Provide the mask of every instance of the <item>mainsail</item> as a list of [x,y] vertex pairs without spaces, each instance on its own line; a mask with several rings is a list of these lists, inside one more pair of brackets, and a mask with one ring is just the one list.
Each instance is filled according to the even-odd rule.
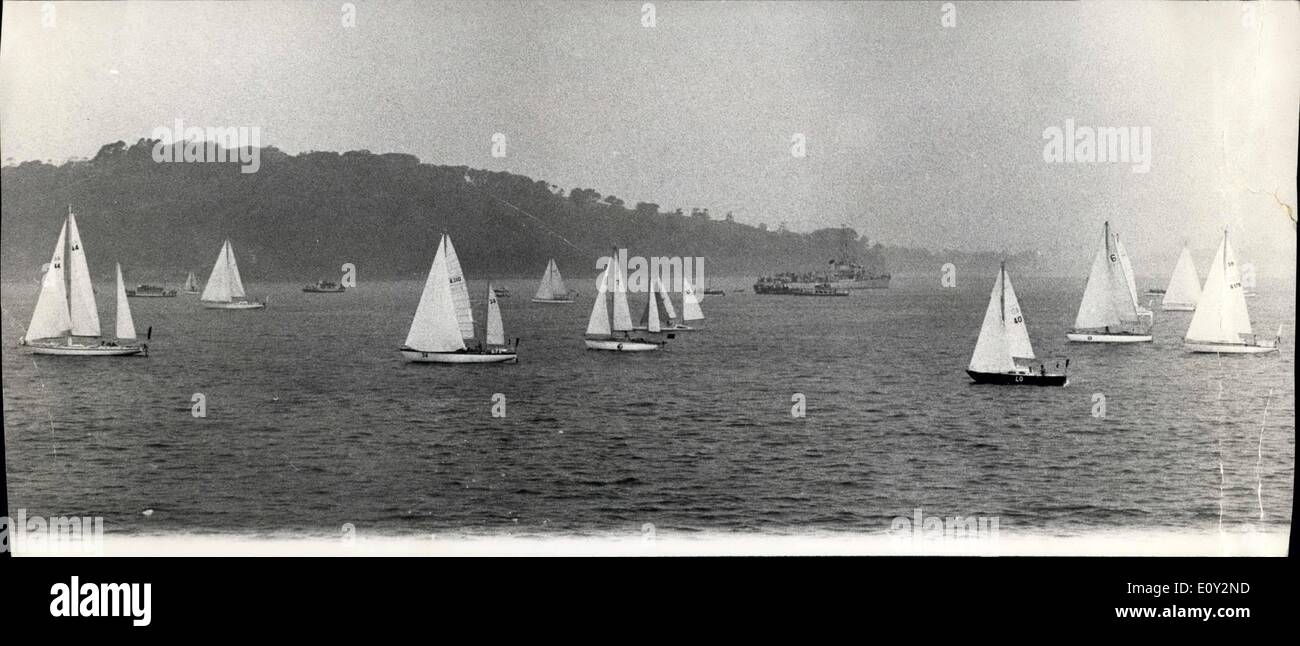
[[1185,245],[1180,254],[1162,301],[1166,305],[1184,305],[1195,306],[1198,302],[1201,289],[1200,280],[1188,249]]
[[443,239],[446,251],[445,261],[451,296],[462,339],[475,339],[473,318],[467,284],[453,244],[449,236],[444,234]]
[[221,250],[210,274],[203,292],[200,297],[201,301],[218,302],[229,302],[233,300],[232,283],[230,269],[231,265],[229,243],[224,241]]
[[567,298],[568,294],[567,288],[563,281],[555,261],[551,259],[548,264],[540,285],[534,298],[542,300],[559,300]]
[[695,290],[687,278],[683,275],[683,321],[689,321],[700,320],[704,318]]
[[437,251],[405,342],[406,347],[417,350],[435,352],[452,352],[465,349],[455,309],[447,265],[447,250],[450,241],[444,236]]
[[58,337],[69,333],[72,327],[65,284],[65,271],[64,267],[66,239],[68,225],[66,219],[60,232],[54,253],[48,267],[42,278],[41,288],[31,321],[23,338],[29,342],[38,339]]
[[597,282],[597,292],[590,316],[586,334],[594,336],[608,336],[612,333],[606,300],[606,295],[609,289],[613,264],[607,265]]
[[136,332],[124,285],[120,264],[116,264],[116,312],[115,316],[116,336],[119,340],[136,340]]
[[69,301],[72,335],[77,336],[99,337],[101,332],[97,308],[84,250],[74,215],[69,208],[67,221],[68,237],[68,256],[70,271],[70,282]]
[[1007,373],[1013,371],[1015,367],[1012,348],[1013,342],[1007,325],[1005,292],[1003,287],[1010,282],[1005,280],[1005,270],[1001,269],[993,287],[979,336],[969,366],[970,371],[986,373]]
[[225,244],[231,295],[232,298],[243,298],[246,296],[237,264],[232,244],[227,240]]
[[491,284],[489,282],[487,293],[488,304],[485,343],[488,345],[505,345],[505,339],[498,298]]
[[1243,343],[1242,335],[1253,334],[1239,269],[1226,231],[1212,263],[1185,338],[1186,341],[1236,344]]
[[633,329],[633,325],[627,300],[626,279],[618,262],[617,252],[611,256],[610,265],[613,269],[612,278],[613,306],[613,315],[612,328],[616,331],[629,331]]
[[663,320],[666,322],[673,319],[676,319],[677,315],[671,300],[669,292],[663,282],[655,278],[658,285],[658,293],[660,298],[664,316]]
[[1105,222],[1102,247],[1095,256],[1083,297],[1074,324],[1074,329],[1096,329],[1140,322],[1140,318],[1135,283],[1131,275],[1131,265],[1116,235],[1111,233],[1109,222]]

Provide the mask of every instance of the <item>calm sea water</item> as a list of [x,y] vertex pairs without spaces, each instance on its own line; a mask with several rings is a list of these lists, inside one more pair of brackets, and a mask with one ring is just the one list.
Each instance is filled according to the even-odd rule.
[[[151,357],[113,360],[35,357],[15,347],[35,300],[36,285],[8,283],[3,290],[3,404],[10,504],[32,515],[101,515],[109,533],[202,532],[337,534],[344,522],[380,534],[444,533],[542,535],[637,533],[645,522],[661,531],[887,532],[892,518],[914,514],[998,516],[1003,534],[1019,531],[1065,535],[1116,528],[1214,528],[1222,510],[1225,526],[1259,524],[1258,478],[1269,529],[1289,527],[1295,461],[1293,341],[1271,357],[1188,355],[1179,345],[1191,313],[1157,313],[1156,342],[1133,347],[1086,346],[1066,343],[1082,282],[1018,276],[1014,279],[1039,356],[1071,356],[1071,384],[1057,389],[973,386],[965,374],[993,277],[942,290],[937,279],[896,280],[894,289],[829,299],[759,296],[747,293],[751,279],[713,280],[729,294],[705,299],[706,330],[679,334],[665,352],[625,356],[585,351],[581,341],[594,291],[591,281],[574,281],[584,296],[568,307],[531,304],[535,280],[503,281],[515,294],[502,302],[507,336],[521,338],[519,365],[467,367],[404,364],[397,353],[418,300],[420,282],[367,282],[343,295],[304,295],[298,285],[250,283],[250,295],[271,294],[271,308],[258,312],[204,311],[193,296],[131,301],[138,328],[154,327]],[[1249,305],[1258,330],[1270,333],[1283,321],[1294,331],[1294,290],[1266,288]],[[105,330],[112,330],[111,285],[101,285],[99,298]],[[191,416],[193,394],[206,396],[207,418]],[[506,418],[491,416],[495,392],[506,397]],[[806,418],[791,416],[794,394],[806,397]],[[470,281],[481,317],[482,282]],[[1105,417],[1094,417],[1099,395],[1105,397]]]

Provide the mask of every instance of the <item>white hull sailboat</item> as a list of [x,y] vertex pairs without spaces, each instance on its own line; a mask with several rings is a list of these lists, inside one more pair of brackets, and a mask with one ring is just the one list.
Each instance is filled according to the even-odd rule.
[[189,272],[182,291],[187,294],[200,294],[201,291],[198,285],[196,277],[193,272]]
[[1201,290],[1200,280],[1188,249],[1185,245],[1181,251],[1168,286],[1163,295],[1161,308],[1165,311],[1195,311]]
[[247,299],[231,242],[227,239],[224,243],[200,298],[201,302],[206,309],[237,310],[252,310],[266,308],[266,303]]
[[[63,356],[127,356],[147,353],[147,346],[138,343],[119,265],[116,276],[116,341],[107,341],[101,338],[100,323],[84,249],[74,215],[70,207],[51,261],[42,279],[41,289],[31,321],[21,343],[35,354]],[[65,266],[70,268],[70,277],[65,287]]]
[[1139,343],[1152,341],[1152,312],[1139,305],[1131,263],[1117,234],[1113,233],[1108,221],[1104,225],[1103,245],[1096,254],[1073,327],[1066,335],[1071,342],[1109,343]]
[[[1035,357],[1019,303],[1003,263],[994,285],[979,336],[967,372],[976,383],[987,384],[1012,385],[1063,386],[1068,385],[1068,377],[1059,365],[1049,372],[1045,361],[1039,361]],[[1064,365],[1068,371],[1068,358]]]
[[[597,292],[583,344],[590,350],[625,352],[643,352],[660,350],[666,342],[651,339],[631,337],[629,333],[634,329],[628,305],[624,278],[618,262],[618,255],[615,251],[598,281]],[[648,307],[647,331],[653,333],[661,332],[658,307]],[[607,296],[612,292],[613,306],[612,318],[608,310]]]
[[517,349],[506,345],[497,294],[490,283],[487,292],[487,318],[484,343],[472,349],[466,346],[465,340],[473,341],[476,337],[466,281],[450,237],[443,234],[405,342],[399,350],[406,361],[418,363],[467,364],[514,363],[518,361]]
[[531,302],[537,303],[568,304],[574,302],[574,293],[568,290],[553,258],[548,264],[540,285]]
[[1185,350],[1195,353],[1237,354],[1258,354],[1276,352],[1280,343],[1281,327],[1275,339],[1260,339],[1253,333],[1239,268],[1226,230],[1211,266],[1184,341]]

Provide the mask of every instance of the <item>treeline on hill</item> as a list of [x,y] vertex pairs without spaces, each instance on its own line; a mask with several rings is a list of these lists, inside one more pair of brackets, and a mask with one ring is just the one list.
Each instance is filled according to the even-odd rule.
[[452,234],[465,271],[474,277],[539,276],[549,258],[555,258],[570,276],[595,275],[595,259],[617,245],[635,255],[705,257],[707,271],[718,276],[816,268],[847,252],[868,266],[885,268],[884,248],[851,229],[837,228],[798,233],[716,219],[705,208],[664,213],[657,204],[639,203],[629,209],[619,198],[581,187],[569,191],[520,175],[422,163],[411,154],[309,152],[291,156],[273,147],[261,148],[258,172],[241,174],[239,163],[160,163],[153,160],[154,140],[142,139],[132,146],[120,141],[103,147],[93,159],[54,165],[33,161],[2,168],[3,241],[0,245],[0,266],[6,279],[35,278],[49,256],[67,205],[74,207],[94,276],[110,275],[113,261],[122,262],[137,278],[174,281],[188,270],[205,277],[224,238],[233,241],[243,274],[255,280],[307,280],[337,274],[342,263],[354,263],[365,276],[415,278],[427,271],[441,232]]

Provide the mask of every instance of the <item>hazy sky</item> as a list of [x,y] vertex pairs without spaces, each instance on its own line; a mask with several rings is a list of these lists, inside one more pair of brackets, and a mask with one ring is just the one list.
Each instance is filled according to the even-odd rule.
[[[804,230],[847,223],[886,243],[932,248],[1040,250],[1086,266],[1105,218],[1113,220],[1137,261],[1171,259],[1184,239],[1203,249],[1229,219],[1243,254],[1294,274],[1295,229],[1273,195],[1294,206],[1297,115],[1300,98],[1300,10],[1294,2],[1242,7],[1241,3],[956,3],[953,27],[944,27],[945,3],[654,3],[656,25],[643,27],[643,3],[513,3],[355,2],[355,27],[343,26],[345,10],[339,2],[56,3],[49,23],[48,3],[6,3],[0,54],[0,155],[18,160],[91,156],[104,143],[141,138],[181,117],[191,126],[259,126],[263,143],[288,151],[361,149],[413,153],[428,162],[508,170],[561,185],[590,187],[627,201],[735,212],[737,219]],[[1136,174],[1129,163],[1049,164],[1043,160],[1044,130],[1071,120],[1082,126],[1151,128],[1151,171]],[[493,133],[507,135],[507,157],[491,157]],[[806,158],[790,154],[793,134],[806,136]]]

